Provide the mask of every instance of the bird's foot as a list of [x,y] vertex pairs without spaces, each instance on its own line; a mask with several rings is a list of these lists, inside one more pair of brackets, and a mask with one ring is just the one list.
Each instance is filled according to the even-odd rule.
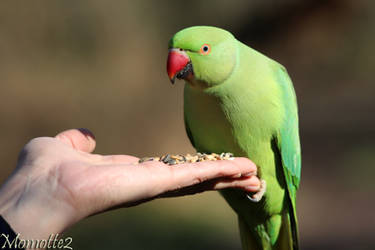
[[259,191],[255,193],[247,194],[246,195],[249,200],[253,202],[259,202],[262,198],[263,197],[265,192],[266,192],[266,181],[264,180],[260,180],[261,182],[260,186]]

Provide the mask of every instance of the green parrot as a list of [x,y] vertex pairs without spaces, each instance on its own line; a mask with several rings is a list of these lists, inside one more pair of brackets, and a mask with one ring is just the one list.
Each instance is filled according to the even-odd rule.
[[239,189],[225,189],[221,194],[238,215],[240,233],[243,249],[298,249],[298,234],[296,208],[296,193],[300,182],[301,160],[296,97],[292,83],[285,68],[280,64],[240,42],[229,32],[219,28],[206,26],[196,26],[181,30],[172,37],[169,43],[169,51],[167,63],[167,73],[173,84],[176,78],[185,80],[184,97],[184,113],[186,132],[193,146],[198,152],[212,153],[231,152],[235,156],[248,157],[257,165],[258,175],[267,185],[265,193],[259,199]]

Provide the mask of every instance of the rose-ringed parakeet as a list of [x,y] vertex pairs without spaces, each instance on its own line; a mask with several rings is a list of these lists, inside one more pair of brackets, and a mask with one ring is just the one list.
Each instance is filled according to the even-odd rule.
[[245,192],[237,189],[228,189],[220,192],[238,215],[241,238],[243,249],[298,249],[298,237],[296,207],[296,192],[300,182],[301,161],[296,98],[292,83],[284,67],[271,59],[240,42],[230,33],[220,28],[203,26],[197,26],[184,29],[175,34],[170,41],[167,65],[167,71],[172,84],[176,78],[185,80],[184,97],[184,114],[186,130],[191,142],[197,151],[209,153],[231,152],[236,156],[246,156],[258,166],[258,176],[268,185],[264,195],[258,202]]

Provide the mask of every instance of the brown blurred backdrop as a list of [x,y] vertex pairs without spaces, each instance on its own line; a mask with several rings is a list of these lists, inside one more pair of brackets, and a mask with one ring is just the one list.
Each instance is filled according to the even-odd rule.
[[[169,82],[165,70],[168,39],[178,30],[193,25],[215,25],[229,30],[240,40],[286,66],[294,82],[299,102],[301,135],[303,154],[302,182],[298,203],[302,249],[374,249],[375,219],[374,185],[375,169],[374,67],[375,63],[375,5],[373,1],[326,0],[200,1],[0,1],[0,135],[1,183],[15,167],[17,153],[30,138],[41,136],[52,136],[67,128],[86,127],[94,131],[98,143],[96,152],[103,154],[133,154],[137,156],[157,155],[164,153],[185,153],[194,151],[185,135],[183,123],[182,91],[183,83],[179,81],[173,88]],[[115,211],[89,218],[70,229],[65,235],[73,236],[73,249],[240,249],[239,237],[234,213],[217,193],[211,192],[192,197],[158,200],[137,207]]]

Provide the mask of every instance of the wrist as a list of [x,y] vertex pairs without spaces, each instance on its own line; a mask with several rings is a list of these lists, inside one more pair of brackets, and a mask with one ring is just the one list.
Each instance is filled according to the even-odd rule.
[[24,239],[36,239],[40,240],[47,239],[51,234],[55,234],[63,232],[68,227],[75,222],[73,217],[70,215],[74,214],[71,208],[65,204],[58,204],[54,196],[49,196],[45,194],[50,190],[38,190],[37,185],[28,177],[16,173],[10,177],[0,190],[0,213],[15,232],[16,234],[20,234],[19,238]]

